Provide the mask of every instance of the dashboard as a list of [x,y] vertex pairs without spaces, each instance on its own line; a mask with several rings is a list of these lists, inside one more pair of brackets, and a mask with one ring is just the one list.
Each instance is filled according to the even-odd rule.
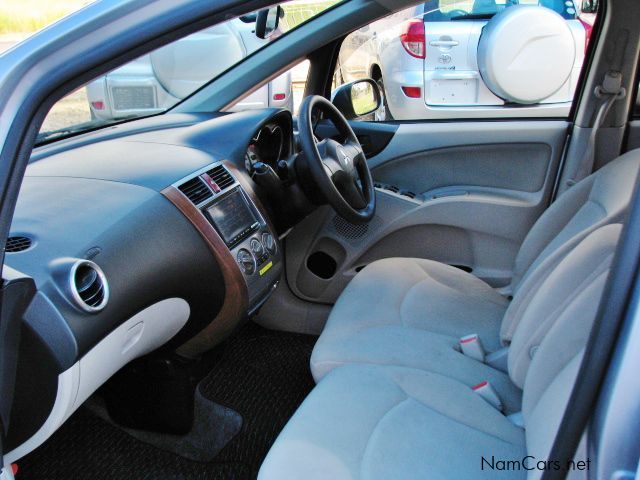
[[4,263],[15,274],[33,278],[38,292],[24,319],[14,405],[18,405],[7,439],[7,459],[20,458],[46,440],[78,406],[120,368],[132,360],[155,350],[175,351],[187,357],[197,357],[225,339],[267,300],[280,280],[283,268],[279,236],[288,224],[274,217],[273,201],[251,177],[258,162],[274,167],[295,153],[291,113],[277,108],[227,114],[165,115],[121,125],[61,141],[35,150],[23,182],[9,237],[21,240],[20,248],[8,250]]

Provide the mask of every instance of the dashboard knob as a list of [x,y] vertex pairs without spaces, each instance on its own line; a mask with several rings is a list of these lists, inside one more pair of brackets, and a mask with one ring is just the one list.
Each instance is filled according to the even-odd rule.
[[263,255],[264,253],[264,248],[262,244],[257,238],[253,238],[250,242],[250,246],[251,250],[255,256],[259,257]]
[[269,253],[269,254],[274,255],[276,252],[277,248],[275,240],[271,233],[266,233],[266,232],[262,234],[262,243],[266,249]]
[[238,251],[237,257],[237,261],[241,268],[243,272],[247,275],[251,275],[255,272],[256,268],[256,260],[254,256],[251,252],[243,248]]

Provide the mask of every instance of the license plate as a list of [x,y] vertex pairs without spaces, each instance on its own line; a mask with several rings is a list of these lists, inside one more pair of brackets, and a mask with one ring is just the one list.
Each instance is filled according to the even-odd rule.
[[112,92],[114,100],[114,108],[117,110],[129,110],[152,109],[156,107],[154,91],[153,87],[144,86],[146,87],[113,87]]
[[443,79],[439,80],[432,80],[430,83],[430,94],[427,100],[427,104],[432,105],[460,105],[458,106],[474,105],[477,101],[477,93],[478,87],[476,79]]

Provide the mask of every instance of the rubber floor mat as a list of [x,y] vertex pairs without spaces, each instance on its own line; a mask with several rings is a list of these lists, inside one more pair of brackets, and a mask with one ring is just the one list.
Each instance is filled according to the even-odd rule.
[[314,385],[309,369],[309,360],[316,337],[312,336],[267,330],[250,322],[225,344],[220,359],[198,386],[202,395],[239,413],[243,420],[241,430],[211,462],[197,462],[157,448],[134,438],[119,428],[96,416],[83,408],[75,414],[44,444],[19,462],[18,480],[65,479],[125,479],[129,480],[218,479],[241,480],[255,478],[262,461],[278,434]]

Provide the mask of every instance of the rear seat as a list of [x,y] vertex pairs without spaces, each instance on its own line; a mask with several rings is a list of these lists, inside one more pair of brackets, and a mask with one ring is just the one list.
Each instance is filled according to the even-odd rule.
[[[537,296],[541,304],[548,295],[566,295],[579,286],[572,283],[561,283],[556,291],[543,288],[548,276],[575,246],[593,231],[604,225],[622,221],[631,199],[640,164],[640,150],[635,150],[620,157],[568,190],[538,220],[525,239],[516,258],[512,284],[513,298],[511,302],[483,281],[461,270],[431,260],[404,258],[391,258],[372,263],[353,279],[338,300],[314,349],[311,360],[312,373],[317,383],[335,367],[352,363],[404,366],[445,374],[468,385],[474,385],[482,378],[489,379],[502,393],[508,410],[519,409],[520,394],[497,361],[492,368],[456,351],[461,337],[477,333],[487,352],[506,351],[520,322],[528,318],[526,311],[538,311],[542,306],[531,304]],[[534,315],[528,328],[535,330],[539,318]],[[558,312],[546,311],[552,318]]]
[[[591,327],[594,321],[621,229],[620,223],[600,227],[586,236],[552,268],[516,323],[508,355],[509,379],[514,388],[523,387],[521,415],[506,415],[449,372],[434,373],[428,368],[363,364],[351,364],[334,369],[320,382],[301,406],[275,442],[259,473],[259,479],[406,479],[415,478],[454,479],[539,478],[542,474],[540,461],[546,461],[573,386]],[[429,352],[412,352],[415,357]]]

